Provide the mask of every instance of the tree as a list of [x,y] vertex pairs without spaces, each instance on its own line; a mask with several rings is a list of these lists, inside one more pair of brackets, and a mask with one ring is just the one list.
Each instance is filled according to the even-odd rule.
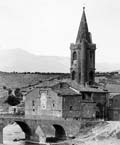
[[21,103],[19,102],[21,101],[23,96],[20,90],[20,88],[16,88],[13,95],[13,91],[10,89],[8,89],[8,97],[5,101],[5,103],[7,103],[12,106],[15,106]]
[[20,100],[13,95],[9,95],[7,99],[6,101],[5,99],[5,103],[7,103],[12,106],[15,106],[19,104],[20,102]]

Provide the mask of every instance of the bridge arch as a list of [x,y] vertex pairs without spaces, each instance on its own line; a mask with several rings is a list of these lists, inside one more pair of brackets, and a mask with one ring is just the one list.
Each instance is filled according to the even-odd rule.
[[58,142],[62,140],[66,140],[66,134],[64,129],[61,125],[57,124],[53,124],[52,126],[53,126],[55,130],[53,131],[55,131],[54,134],[55,132],[54,137],[48,137],[46,138],[46,142],[52,142],[53,143]]
[[[15,129],[17,126],[18,131],[21,132],[20,136],[18,138],[18,135],[13,136],[16,137],[13,139],[19,139],[23,138],[24,140],[24,138],[28,140],[30,140],[30,138],[32,134],[31,128],[30,128],[26,122],[20,120],[20,121],[6,119],[3,121],[2,127],[0,126],[1,127],[0,130],[0,143],[4,143],[2,142],[6,141],[6,136],[10,136],[7,134],[14,134],[15,132],[14,128]],[[16,124],[16,126],[13,125],[15,122]],[[13,126],[11,126],[12,124]],[[23,132],[23,134],[21,133]]]
[[25,137],[26,139],[30,139],[31,134],[31,130],[29,126],[27,125],[28,124],[22,121],[15,121],[21,128],[24,133],[25,133]]
[[55,138],[59,140],[66,140],[66,134],[64,129],[61,125],[55,124],[53,124],[53,126],[55,129]]

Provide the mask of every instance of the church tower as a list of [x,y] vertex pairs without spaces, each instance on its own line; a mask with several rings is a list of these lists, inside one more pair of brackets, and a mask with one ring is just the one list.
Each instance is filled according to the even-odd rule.
[[90,32],[89,32],[87,23],[85,11],[85,6],[83,9],[83,12],[79,28],[75,44],[72,43],[70,46],[71,54],[71,70],[70,68],[71,78],[72,80],[78,82],[76,83],[81,84],[83,85],[88,84],[90,85],[94,83],[95,73],[95,55],[96,45],[92,43],[92,37]]

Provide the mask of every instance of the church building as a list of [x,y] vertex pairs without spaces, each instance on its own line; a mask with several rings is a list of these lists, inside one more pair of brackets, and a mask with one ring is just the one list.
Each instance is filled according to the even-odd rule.
[[86,19],[85,8],[83,8],[83,12],[78,32],[75,44],[71,44],[70,48],[71,52],[71,68],[70,70],[71,78],[67,80],[60,80],[48,81],[41,83],[37,86],[26,96],[25,107],[25,114],[26,118],[37,118],[46,117],[50,118],[50,117],[54,118],[69,119],[69,118],[78,120],[81,119],[86,119],[105,118],[106,114],[106,110],[107,106],[106,105],[108,92],[102,89],[97,87],[93,87],[95,83],[95,55],[96,45],[92,42],[92,38],[91,34],[88,29],[87,21]]
[[92,41],[92,36],[88,29],[88,26],[86,18],[85,9],[86,8],[83,8],[83,12],[79,28],[75,44],[72,43],[70,47],[71,51],[71,71],[70,69],[71,75],[71,79],[76,82],[83,85],[88,84],[90,85],[94,83],[95,73],[95,54],[96,46]]

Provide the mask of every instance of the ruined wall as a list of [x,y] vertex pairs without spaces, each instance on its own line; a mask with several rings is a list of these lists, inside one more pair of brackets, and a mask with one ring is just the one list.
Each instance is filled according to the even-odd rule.
[[113,102],[112,107],[118,109],[116,108],[120,109],[120,94],[113,97]]
[[109,108],[107,108],[108,104],[108,93],[104,92],[95,92],[93,93],[92,94],[92,98],[93,100],[96,104],[96,118],[101,119],[107,119],[108,117],[107,109]]
[[88,119],[92,118],[91,119],[95,118],[96,110],[96,104],[90,100],[88,96],[90,95],[86,93],[85,95],[85,99],[83,100],[82,96],[79,95],[78,97],[78,95],[74,96],[64,96],[63,99],[63,118],[69,118],[78,119],[82,119],[86,118],[84,119],[90,118]]
[[93,92],[92,94],[92,98],[94,102],[104,104],[107,102],[107,93],[99,92]]
[[63,118],[80,118],[81,116],[81,104],[80,106],[81,100],[81,96],[64,96],[63,99]]
[[113,96],[111,103],[108,110],[108,119],[111,120],[117,121],[120,120],[120,93],[119,95]]
[[90,102],[86,103],[88,102],[80,104],[82,105],[82,118],[85,119],[91,119],[95,118],[96,114],[96,104],[91,102],[90,104]]

